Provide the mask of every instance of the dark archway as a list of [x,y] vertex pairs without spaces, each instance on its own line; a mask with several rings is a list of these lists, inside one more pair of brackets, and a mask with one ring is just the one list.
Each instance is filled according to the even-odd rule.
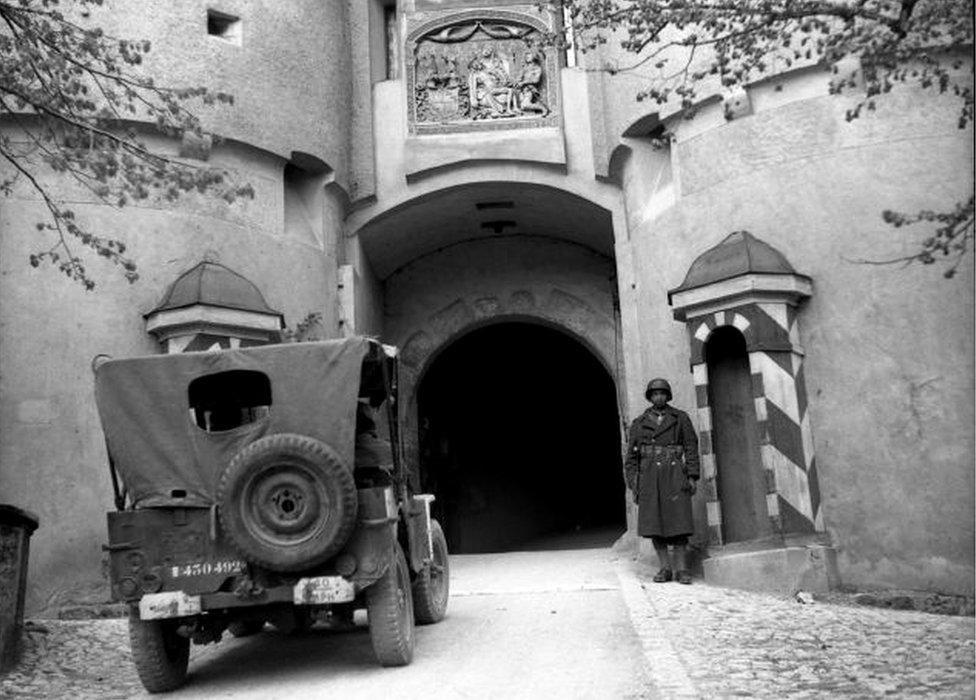
[[734,327],[726,326],[715,329],[706,343],[705,354],[708,367],[708,390],[712,421],[713,447],[716,459],[718,493],[722,508],[723,536],[725,542],[745,541],[772,534],[773,530],[767,511],[758,427],[753,396],[751,375],[745,340],[742,333]]
[[508,322],[473,330],[450,345],[435,359],[418,387],[422,487],[435,495],[434,512],[443,524],[452,553],[494,552],[542,548],[608,546],[625,530],[624,484],[621,473],[619,424],[614,383],[605,368],[584,346],[561,332],[530,323]]

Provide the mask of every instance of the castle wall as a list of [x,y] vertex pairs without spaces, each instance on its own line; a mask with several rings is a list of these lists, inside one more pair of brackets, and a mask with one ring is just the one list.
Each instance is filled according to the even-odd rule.
[[624,140],[632,150],[622,169],[637,287],[634,302],[640,310],[641,366],[649,373],[677,377],[676,402],[694,408],[685,326],[671,320],[666,291],[679,285],[692,260],[733,231],[745,228],[786,255],[796,270],[813,278],[814,296],[799,311],[800,340],[805,351],[806,384],[825,524],[837,546],[843,581],[856,585],[883,585],[971,593],[973,576],[973,280],[971,264],[964,263],[956,279],[944,280],[939,266],[874,266],[855,262],[896,258],[911,253],[922,233],[883,224],[880,211],[949,208],[972,191],[972,133],[957,129],[955,103],[904,90],[879,101],[878,111],[847,124],[844,98],[810,96],[808,76],[802,75],[795,93],[761,85],[752,93],[753,114],[726,123],[717,105],[690,122],[676,123],[676,143],[664,153],[637,139]]
[[[167,86],[203,86],[233,95],[234,105],[218,105],[209,110],[201,105],[193,108],[209,130],[222,137],[247,143],[289,160],[294,152],[312,155],[335,171],[336,180],[348,189],[350,182],[351,127],[353,90],[362,91],[363,74],[351,79],[350,29],[345,2],[295,1],[275,4],[258,0],[227,0],[217,4],[196,0],[178,0],[162,3],[108,2],[92,11],[92,21],[112,35],[151,40],[152,47],[145,60],[146,71]],[[207,34],[207,12],[212,9],[239,19],[235,41]]]
[[[57,604],[63,592],[77,599],[79,588],[89,587],[103,597],[100,546],[105,540],[105,512],[113,507],[108,468],[92,391],[91,359],[100,352],[118,357],[159,353],[142,317],[157,305],[169,284],[205,257],[223,263],[256,283],[271,307],[284,313],[286,323],[292,326],[311,312],[321,312],[323,332],[336,335],[336,245],[343,203],[330,189],[311,199],[312,213],[294,191],[287,194],[281,158],[243,146],[228,144],[213,151],[212,164],[222,165],[255,187],[256,198],[231,204],[189,194],[176,203],[146,202],[117,209],[96,203],[68,183],[51,177],[48,184],[65,194],[80,221],[102,236],[123,239],[139,267],[140,279],[131,286],[113,266],[99,258],[85,261],[98,286],[90,293],[50,268],[32,269],[26,260],[29,253],[52,245],[34,226],[47,215],[37,195],[22,182],[13,196],[4,198],[0,223],[0,395],[0,493],[5,501],[38,513],[42,525],[32,537],[29,609]],[[176,146],[157,140],[152,146],[164,150]],[[285,201],[291,199],[293,211],[286,217]]]
[[[661,108],[633,99],[640,82],[633,74],[608,75],[569,69],[561,70],[562,152],[548,128],[417,136],[397,114],[409,113],[402,81],[381,82],[376,89],[378,180],[376,204],[352,215],[353,229],[406,201],[454,184],[490,180],[552,182],[613,211],[622,362],[618,378],[625,418],[632,418],[644,404],[642,383],[655,374],[674,378],[676,403],[691,410],[696,405],[686,332],[667,306],[667,290],[678,286],[692,261],[735,229],[747,229],[785,254],[799,271],[814,278],[814,297],[800,309],[801,341],[806,350],[805,377],[825,524],[838,549],[843,575],[849,583],[972,591],[972,370],[962,358],[972,358],[972,267],[950,282],[936,268],[863,265],[853,260],[897,258],[912,251],[918,233],[894,230],[881,221],[881,210],[950,207],[971,189],[972,146],[956,127],[957,102],[897,90],[879,101],[879,109],[850,124],[843,117],[851,98],[827,96],[828,72],[808,66],[749,88],[741,117],[727,123],[717,87],[704,89],[699,115],[687,122],[672,104]],[[670,149],[654,150],[647,135],[658,123],[672,126],[677,139]],[[416,300],[417,291],[388,282],[385,297],[398,308]],[[916,468],[924,462],[941,482],[919,495]],[[605,182],[620,184],[625,206],[614,204]],[[611,45],[583,60],[600,63],[616,53]],[[472,4],[442,3],[421,8],[467,10]],[[705,531],[704,503],[698,501],[695,516]],[[944,536],[943,518],[951,517],[951,535]],[[386,331],[394,333],[396,321],[388,313]]]
[[[875,111],[850,124],[843,117],[848,98],[827,96],[827,73],[805,68],[749,88],[746,114],[727,122],[717,101],[706,103],[693,121],[632,99],[639,81],[545,64],[555,112],[506,126],[504,120],[455,134],[430,121],[422,134],[410,121],[410,75],[383,81],[375,46],[377,9],[347,2],[226,0],[216,9],[241,18],[239,43],[207,35],[207,3],[179,0],[166,3],[112,3],[93,15],[108,31],[153,40],[146,68],[169,84],[203,84],[235,95],[235,105],[200,110],[207,125],[226,140],[210,157],[255,187],[256,198],[231,205],[190,195],[174,205],[150,202],[115,210],[96,203],[69,181],[47,180],[99,234],[126,240],[142,274],[133,286],[101,259],[88,265],[100,286],[91,294],[54,272],[29,268],[26,254],[40,248],[34,223],[45,218],[42,203],[23,183],[0,211],[0,477],[2,499],[39,513],[42,525],[33,538],[30,610],[56,603],[68,588],[99,587],[105,510],[111,508],[111,489],[91,389],[89,362],[98,353],[124,356],[158,352],[142,319],[178,275],[208,255],[252,280],[291,326],[314,311],[322,315],[320,338],[357,330],[403,345],[408,390],[432,355],[464,329],[502,318],[530,317],[563,328],[588,343],[616,378],[624,421],[640,413],[647,377],[671,377],[678,407],[696,406],[685,327],[674,320],[666,298],[696,257],[735,230],[745,228],[786,255],[797,271],[813,278],[814,295],[799,308],[799,328],[825,526],[836,544],[845,583],[973,592],[973,270],[969,257],[954,280],[943,280],[940,267],[863,265],[855,260],[896,258],[912,252],[917,234],[884,225],[880,211],[948,207],[972,191],[972,132],[956,129],[957,103],[902,89],[882,98]],[[569,241],[527,237],[469,241],[432,253],[421,246],[380,273],[358,237],[375,225],[393,230],[413,204],[462,186],[488,183],[557,199],[556,190],[608,214],[592,241],[612,239],[611,249],[598,255]],[[447,10],[477,13],[475,0],[410,0],[400,3],[403,41]],[[670,148],[654,149],[646,134],[663,119],[677,136]],[[531,3],[490,3],[503,13],[535,13]],[[174,154],[178,144],[153,140],[153,145]],[[697,501],[697,520],[704,530],[703,502]]]

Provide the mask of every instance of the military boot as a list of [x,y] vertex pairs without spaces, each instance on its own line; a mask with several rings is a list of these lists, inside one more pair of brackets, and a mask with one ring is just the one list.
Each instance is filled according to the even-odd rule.
[[661,568],[655,575],[652,580],[656,583],[668,582],[672,580],[673,576],[669,554],[667,546],[660,546],[655,543],[655,549]]
[[674,547],[673,555],[676,570],[675,579],[678,583],[688,585],[692,583],[691,573],[687,568],[687,547],[683,545]]

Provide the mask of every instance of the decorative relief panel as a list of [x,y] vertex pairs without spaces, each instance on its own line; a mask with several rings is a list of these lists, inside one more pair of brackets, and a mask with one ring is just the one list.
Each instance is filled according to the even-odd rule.
[[512,12],[480,11],[459,14],[426,23],[410,34],[407,44],[407,77],[410,131],[414,134],[442,133],[555,125],[558,121],[559,103],[558,64],[553,51],[544,51],[538,44],[547,27],[537,18]]

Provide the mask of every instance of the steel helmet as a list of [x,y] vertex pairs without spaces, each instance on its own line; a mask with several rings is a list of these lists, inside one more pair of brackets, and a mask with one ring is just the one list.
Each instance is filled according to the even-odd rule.
[[668,401],[672,400],[673,396],[671,387],[668,381],[663,378],[653,378],[647,385],[645,393],[645,398],[650,401],[652,391],[659,390],[666,392]]

